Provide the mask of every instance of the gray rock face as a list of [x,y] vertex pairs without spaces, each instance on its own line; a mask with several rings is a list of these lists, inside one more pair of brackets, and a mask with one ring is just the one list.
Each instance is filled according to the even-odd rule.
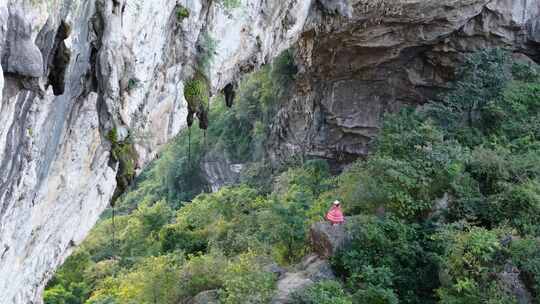
[[220,303],[219,298],[219,291],[217,290],[208,290],[210,291],[205,291],[198,294],[188,303],[190,304],[218,304]]
[[510,294],[514,296],[517,300],[519,304],[529,304],[534,302],[531,295],[520,277],[520,273],[519,269],[510,263],[506,263],[504,267],[503,271],[498,274],[498,277],[506,291]]
[[312,225],[310,229],[310,240],[313,252],[315,252],[320,258],[328,258],[332,256],[344,246],[350,238],[350,235],[347,233],[346,224],[334,225],[328,222],[319,222]]
[[233,163],[224,155],[220,155],[217,153],[211,152],[205,156],[202,161],[201,166],[202,171],[206,180],[210,186],[212,191],[214,192],[218,191],[222,187],[234,184],[239,181],[241,172],[244,167],[244,164]]
[[333,14],[338,14],[347,17],[352,17],[352,1],[344,0],[318,0],[320,4],[325,11],[326,13]]
[[[227,9],[218,1],[194,0],[151,0],[131,1],[119,0],[57,1],[0,0],[0,52],[2,76],[0,80],[1,101],[0,106],[0,304],[41,303],[42,290],[56,268],[83,239],[109,203],[116,187],[119,164],[111,156],[111,133],[120,141],[127,140],[138,154],[136,166],[137,171],[154,158],[159,149],[185,126],[187,110],[183,92],[184,82],[193,75],[200,49],[207,43],[216,46],[207,75],[214,93],[244,72],[248,71],[277,55],[298,39],[311,7],[311,1],[281,1],[245,0],[236,8]],[[176,12],[182,6],[190,11],[189,17],[179,21]]]
[[[118,140],[125,140],[136,152],[136,171],[154,158],[159,149],[186,125],[187,106],[183,94],[184,83],[192,76],[204,49],[214,49],[207,74],[213,94],[243,74],[268,61],[295,43],[300,72],[294,93],[281,110],[273,127],[271,154],[276,161],[299,153],[345,161],[367,153],[369,140],[376,134],[384,113],[395,111],[404,104],[423,102],[454,76],[454,68],[464,53],[492,46],[506,46],[537,60],[540,41],[540,0],[517,1],[507,0],[379,0],[285,0],[281,1],[243,0],[237,8],[225,8],[220,1],[196,0],[101,0],[71,1],[0,0],[0,93],[0,304],[39,303],[42,289],[54,270],[86,235],[115,192],[120,165],[111,156],[110,135],[115,132]],[[189,9],[189,18],[178,19],[176,11],[182,7]]]
[[282,304],[291,303],[294,293],[298,292],[320,281],[336,279],[328,262],[328,261],[321,259],[315,255],[311,255],[306,257],[299,266],[297,270],[284,273],[278,280],[276,293],[271,302],[273,304]]
[[273,160],[278,161],[294,155],[303,154],[307,157],[322,157],[345,164],[368,153],[370,142],[377,133],[385,113],[398,111],[403,105],[419,104],[436,97],[438,92],[455,76],[455,70],[465,54],[489,47],[504,47],[527,55],[538,61],[540,57],[538,45],[540,1],[486,0],[415,0],[411,1],[369,0],[331,1],[319,0],[319,6],[323,8],[322,12],[312,14],[309,23],[297,45],[296,60],[299,66],[299,74],[294,92],[279,113],[277,121],[273,126],[273,137],[271,141]]
[[13,7],[9,6],[8,14],[1,19],[7,18],[7,26],[8,30],[3,41],[4,46],[3,49],[2,64],[7,72],[30,77],[41,77],[43,73],[43,58],[40,50],[33,40],[32,33],[32,26],[31,21],[25,19],[24,12],[21,7]]

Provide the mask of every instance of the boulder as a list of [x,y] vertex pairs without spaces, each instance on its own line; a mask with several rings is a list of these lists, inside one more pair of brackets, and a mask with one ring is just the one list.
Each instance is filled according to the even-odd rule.
[[504,289],[510,294],[514,296],[517,300],[519,304],[528,304],[532,303],[532,297],[520,277],[520,270],[511,263],[506,263],[502,272],[497,275]]
[[431,211],[428,215],[428,219],[434,219],[439,220],[442,222],[446,221],[445,220],[445,214],[446,214],[448,210],[450,205],[451,199],[448,193],[444,193],[444,195],[440,198],[436,200],[433,206]]
[[268,272],[274,274],[277,278],[281,278],[286,272],[286,270],[278,265],[277,263],[274,263],[267,265],[262,269],[266,272]]
[[292,297],[294,293],[314,284],[312,280],[306,277],[302,273],[294,272],[292,273],[286,273],[281,280],[278,281],[277,286],[277,290],[276,294],[272,300],[271,304],[282,304],[291,303]]
[[24,14],[25,13],[15,9],[14,11],[10,13],[8,24],[10,29],[7,33],[7,38],[5,43],[7,47],[4,55],[5,57],[2,63],[6,72],[29,77],[39,77],[43,76],[43,60],[41,52],[32,39],[32,27],[29,21],[25,19]]
[[330,265],[327,260],[320,259],[317,255],[313,254],[303,259],[302,265],[302,269],[304,269],[303,273],[312,281],[317,282],[324,280],[335,279],[335,276]]
[[320,259],[317,255],[309,255],[298,266],[297,271],[285,272],[277,282],[277,291],[271,302],[273,304],[284,304],[291,303],[292,297],[295,293],[316,283],[325,280],[330,280],[335,279],[335,275],[333,273],[330,265],[327,260]]
[[333,225],[327,222],[320,222],[312,225],[310,232],[310,237],[311,245],[313,250],[319,257],[324,259],[333,256],[337,251],[343,247],[350,238],[347,234],[346,225]]
[[220,303],[219,298],[219,291],[217,290],[207,290],[209,291],[204,291],[196,295],[189,303],[190,304],[218,304]]

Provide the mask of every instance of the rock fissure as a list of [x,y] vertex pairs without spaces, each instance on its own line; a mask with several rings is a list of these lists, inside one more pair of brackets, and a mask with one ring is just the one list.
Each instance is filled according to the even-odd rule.
[[71,59],[71,51],[67,47],[65,43],[65,39],[67,39],[70,33],[70,29],[68,24],[62,21],[57,31],[53,48],[52,50],[53,54],[50,59],[48,68],[49,72],[48,77],[49,84],[52,86],[54,95],[61,95],[64,93],[65,83],[65,77],[66,69]]

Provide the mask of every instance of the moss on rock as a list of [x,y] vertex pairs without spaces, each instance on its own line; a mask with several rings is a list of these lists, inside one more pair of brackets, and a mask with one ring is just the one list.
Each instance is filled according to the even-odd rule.
[[210,99],[210,92],[209,85],[208,81],[205,76],[198,72],[194,76],[194,77],[185,83],[184,90],[184,95],[186,100],[188,104],[188,124],[190,127],[193,122],[193,116],[195,113],[199,120],[199,125],[201,129],[206,129],[208,125],[208,111]]
[[188,103],[189,109],[195,112],[201,107],[207,107],[209,102],[209,86],[208,81],[201,73],[197,73],[194,77],[185,84],[184,91],[184,95]]
[[113,128],[108,132],[107,137],[111,144],[111,160],[118,163],[118,170],[116,179],[117,183],[117,187],[113,197],[113,201],[127,189],[136,176],[136,167],[138,156],[133,144],[129,136],[124,140],[119,140],[117,128]]
[[185,7],[181,5],[178,5],[176,9],[176,12],[177,22],[182,22],[182,21],[190,16],[190,14],[189,10]]

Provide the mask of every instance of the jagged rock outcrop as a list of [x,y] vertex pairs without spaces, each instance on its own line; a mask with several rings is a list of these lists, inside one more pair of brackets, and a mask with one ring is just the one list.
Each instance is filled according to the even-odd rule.
[[520,276],[520,270],[509,262],[504,265],[504,268],[497,276],[501,283],[505,291],[509,294],[513,295],[519,304],[529,304],[534,302],[531,295],[527,289],[523,281]]
[[[334,225],[328,222],[319,222],[312,225],[309,233],[312,250],[321,258],[328,258],[332,256],[345,246],[351,237],[347,231],[346,224]],[[347,221],[351,219],[348,217]]]
[[238,182],[242,171],[245,165],[241,163],[233,163],[228,159],[226,155],[221,155],[212,151],[205,155],[201,162],[201,168],[205,179],[214,193],[222,187],[232,185]]
[[318,282],[328,280],[336,279],[328,259],[330,258],[342,248],[347,245],[347,242],[350,238],[347,232],[346,225],[333,225],[327,222],[319,222],[313,224],[310,229],[310,238],[311,248],[313,253],[305,257],[302,262],[287,271],[276,266],[270,268],[278,275],[276,291],[271,303],[276,304],[284,304],[292,302],[294,294],[299,292]]
[[318,282],[326,280],[331,280],[336,278],[328,261],[320,258],[316,255],[308,255],[297,267],[297,269],[283,273],[279,278],[277,282],[276,293],[272,299],[271,304],[282,304],[291,303],[294,294]]
[[[506,46],[537,60],[540,41],[540,0],[517,1],[513,0],[284,0],[280,1],[242,0],[237,8],[216,0],[94,0],[82,1],[60,0],[0,0],[0,93],[0,303],[39,303],[42,289],[54,270],[84,237],[112,198],[118,183],[121,187],[155,156],[160,147],[186,125],[187,107],[183,92],[184,85],[205,62],[204,72],[213,93],[236,81],[240,75],[269,60],[295,43],[299,73],[294,93],[281,110],[273,127],[271,154],[277,160],[299,153],[345,161],[367,153],[369,140],[376,134],[383,112],[397,110],[402,104],[423,102],[454,77],[454,69],[463,53],[491,46]],[[178,13],[187,8],[188,16]]]

